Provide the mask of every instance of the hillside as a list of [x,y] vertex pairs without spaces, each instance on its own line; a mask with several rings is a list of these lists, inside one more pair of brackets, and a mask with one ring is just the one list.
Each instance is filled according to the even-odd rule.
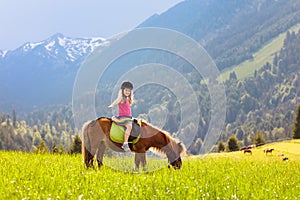
[[[290,140],[279,142],[277,142],[265,145],[264,148],[273,148],[277,151],[274,152],[282,153],[287,155],[291,155],[298,156],[300,155],[299,148],[300,150],[300,141],[299,139],[297,140]],[[259,149],[263,149],[263,146],[262,148]]]
[[[285,155],[285,157],[289,157],[290,160],[296,160],[296,161],[300,160],[300,154],[299,150],[300,146],[300,140],[298,139],[296,140],[286,140],[279,142],[274,142],[263,145],[252,149],[252,152],[256,159],[261,160],[259,159],[264,159],[268,156],[272,158],[272,157],[279,160],[282,159]],[[272,149],[273,147],[274,151],[271,153],[270,153],[267,155],[264,153],[264,149]],[[234,156],[242,153],[244,152],[233,152],[231,153],[224,153],[227,154],[231,154]]]
[[283,46],[286,35],[288,31],[292,32],[298,32],[300,29],[300,24],[297,24],[291,28],[286,32],[283,33],[279,35],[273,39],[268,43],[256,52],[253,54],[253,58],[245,61],[236,66],[232,67],[226,69],[221,72],[221,77],[217,80],[222,81],[220,80],[225,81],[229,79],[230,73],[234,72],[237,76],[238,79],[245,79],[246,77],[253,76],[253,75],[255,71],[260,69],[264,64],[268,62],[270,63],[273,61],[275,54],[279,52]]
[[253,58],[253,53],[257,51],[264,46],[275,37],[289,29],[291,27],[300,22],[300,0],[235,0],[229,1],[207,0],[187,0],[178,4],[164,13],[153,16],[138,26],[141,27],[160,27],[173,29],[184,33],[201,43],[215,61],[220,70],[239,64],[244,61]]
[[243,140],[247,144],[260,129],[267,141],[275,141],[281,138],[291,138],[291,128],[294,117],[294,112],[300,100],[300,92],[299,88],[300,80],[300,73],[299,69],[300,61],[299,56],[296,52],[298,48],[295,44],[299,43],[300,33],[288,32],[284,41],[284,45],[278,53],[274,57],[271,63],[267,62],[262,68],[254,72],[253,76],[242,80],[238,80],[234,72],[230,74],[230,79],[225,83],[228,90],[228,101],[227,124],[225,132],[228,134],[234,133],[239,140]]

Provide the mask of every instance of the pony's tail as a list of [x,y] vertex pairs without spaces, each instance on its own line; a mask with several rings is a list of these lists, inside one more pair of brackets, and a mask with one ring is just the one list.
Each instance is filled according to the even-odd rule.
[[90,149],[89,146],[90,146],[90,142],[88,136],[88,127],[90,123],[91,122],[87,122],[83,125],[82,130],[82,152],[83,160],[87,168],[88,167],[90,166],[90,161],[91,157],[93,157],[88,149]]

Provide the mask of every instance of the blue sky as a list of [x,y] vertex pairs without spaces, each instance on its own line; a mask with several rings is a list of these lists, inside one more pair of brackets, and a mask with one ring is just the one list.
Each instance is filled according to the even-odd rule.
[[108,38],[123,31],[127,31],[133,28],[155,13],[161,13],[183,0],[0,0],[0,50],[12,50],[22,45],[27,42],[37,42],[45,39],[56,33],[61,33],[70,37],[101,37]]

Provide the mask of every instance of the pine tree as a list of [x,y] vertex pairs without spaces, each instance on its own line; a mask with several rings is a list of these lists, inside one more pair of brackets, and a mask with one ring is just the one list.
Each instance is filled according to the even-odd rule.
[[235,135],[231,135],[233,136],[230,136],[227,143],[228,143],[228,150],[231,151],[237,151],[239,150],[238,141]]
[[300,139],[300,103],[297,108],[295,113],[295,117],[292,131],[292,138],[295,139]]
[[74,153],[81,153],[81,146],[82,142],[78,134],[76,134],[73,140],[71,151],[72,155]]
[[60,154],[66,153],[65,149],[62,143],[60,143],[58,151],[59,155]]
[[219,141],[218,146],[218,151],[219,153],[224,151],[225,150],[225,146],[223,142],[221,141]]
[[59,148],[58,150],[57,146],[55,141],[52,145],[51,152],[53,154],[55,154],[59,152]]
[[14,108],[13,113],[13,127],[16,128],[16,112]]
[[40,142],[39,146],[36,147],[35,152],[36,153],[43,153],[41,154],[49,152],[48,147],[46,145],[44,140],[40,140]]
[[261,131],[258,131],[254,137],[254,139],[253,143],[256,145],[261,144],[265,144],[265,140]]

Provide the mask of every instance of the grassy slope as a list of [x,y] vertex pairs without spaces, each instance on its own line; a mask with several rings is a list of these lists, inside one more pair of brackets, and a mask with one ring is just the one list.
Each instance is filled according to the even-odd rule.
[[[267,159],[265,158],[272,159],[276,158],[274,159],[281,161],[283,157],[278,155],[284,154],[284,156],[289,158],[289,160],[297,161],[300,162],[300,151],[299,153],[300,145],[300,139],[298,140],[288,140],[280,142],[271,143],[252,149],[252,159],[254,160]],[[244,155],[243,152],[239,151],[238,152],[224,153],[209,154],[208,156],[217,157],[221,156],[230,157],[234,157],[239,158]],[[274,151],[266,157],[264,153],[264,149],[268,149],[274,148]],[[244,156],[249,155],[250,154],[244,154],[246,155]]]
[[300,156],[300,150],[299,152],[300,146],[300,140],[290,140],[286,141],[273,143],[266,145],[265,146],[265,147],[270,148],[274,148],[276,152],[281,152],[281,153],[293,156]]
[[[214,154],[202,157],[189,157],[183,158],[183,168],[177,171],[169,170],[166,166],[162,169],[153,172],[132,174],[113,170],[105,165],[100,171],[96,170],[87,170],[83,167],[81,155],[40,155],[17,152],[6,152],[0,151],[0,169],[2,176],[0,180],[0,199],[119,199],[241,199],[295,199],[300,198],[299,178],[300,156],[298,152],[300,145],[300,139],[264,145],[253,150],[253,155],[245,155],[241,152]],[[274,153],[266,156],[263,152],[263,148],[276,148]],[[289,158],[288,162],[283,162],[282,158],[277,155],[284,152]],[[129,159],[128,164],[132,165],[133,160]],[[105,158],[104,164],[110,159]],[[120,159],[115,159],[115,162],[120,162]]]
[[[249,76],[252,76],[255,70],[257,70],[263,66],[266,62],[268,62],[272,63],[275,53],[279,51],[282,47],[283,46],[283,42],[286,36],[286,32],[279,35],[258,51],[257,52],[253,54],[254,59],[245,61],[237,66],[232,67],[225,70],[221,72],[221,78],[220,76],[218,80],[226,80],[229,78],[229,74],[234,71],[239,79],[243,79]],[[300,24],[298,24],[289,29],[289,31],[293,31],[297,32],[300,28]]]

